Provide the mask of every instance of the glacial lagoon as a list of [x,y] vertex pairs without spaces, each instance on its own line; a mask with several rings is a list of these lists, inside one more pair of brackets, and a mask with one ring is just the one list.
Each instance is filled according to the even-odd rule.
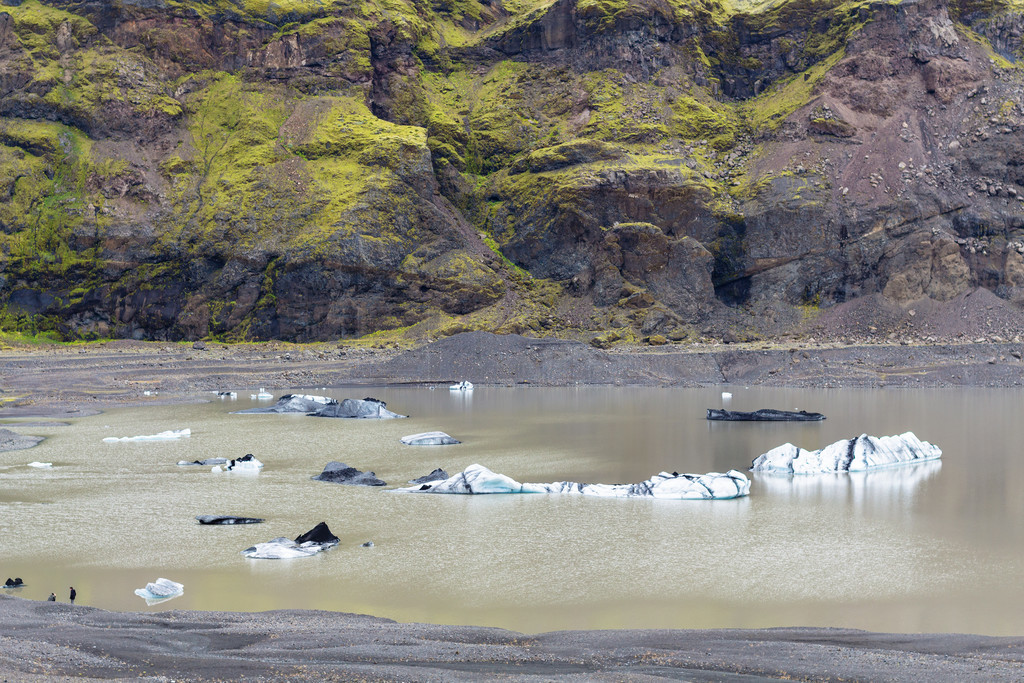
[[[444,388],[294,389],[338,398],[376,396],[410,419],[381,421],[307,418],[295,415],[237,415],[230,412],[259,405],[242,386],[235,402],[204,394],[205,403],[114,410],[60,427],[5,427],[49,437],[34,449],[0,453],[0,578],[22,576],[27,586],[7,593],[42,600],[52,591],[66,602],[68,585],[76,586],[79,604],[118,610],[194,609],[252,611],[298,608],[365,613],[404,621],[488,625],[529,632],[584,628],[835,626],[885,631],[960,632],[1004,635],[1024,633],[1024,471],[1021,390],[812,390],[721,387],[696,389],[608,387],[555,388],[479,387],[469,394]],[[795,477],[751,473],[751,496],[729,501],[667,501],[543,495],[401,495],[388,491],[439,467],[453,474],[476,462],[523,482],[637,483],[661,471],[699,473],[748,468],[754,457],[787,441],[811,449],[863,433],[882,437],[909,431],[943,449],[941,461],[868,473]],[[337,547],[312,557],[290,560],[246,560],[239,551],[278,536],[295,537],[324,520],[341,540]],[[820,411],[829,419],[812,423],[715,423],[704,420],[706,408],[723,407],[723,388],[734,394],[726,407],[744,411],[765,407]],[[310,480],[334,460],[377,473],[390,486],[363,488]],[[177,461],[240,456],[252,452],[266,465],[260,473],[212,473],[208,467],[178,467]],[[161,576],[185,585],[182,596],[150,607],[132,592]],[[437,447],[405,447],[401,436],[441,429],[463,443]],[[201,527],[194,518],[202,513],[265,517],[264,524]],[[103,438],[153,434],[186,427],[192,436],[167,442],[104,442]],[[52,470],[27,467],[31,461],[53,462]]]

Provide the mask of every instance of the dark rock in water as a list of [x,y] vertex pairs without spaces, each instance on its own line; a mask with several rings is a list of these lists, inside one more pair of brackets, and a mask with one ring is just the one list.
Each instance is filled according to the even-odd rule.
[[19,577],[13,579],[9,577],[6,581],[4,585],[5,588],[18,588],[24,586],[23,580]]
[[261,518],[242,517],[226,515],[200,515],[195,518],[203,525],[223,525],[246,524],[252,524],[261,523],[265,520]]
[[236,411],[236,414],[249,414],[288,413],[315,414],[329,406],[338,404],[336,400],[328,397],[321,396],[288,394],[283,396],[272,406]]
[[374,472],[364,472],[340,462],[332,461],[326,465],[322,473],[311,478],[313,479],[326,482],[352,485],[373,486],[385,486],[386,482],[377,478]]
[[331,532],[328,526],[325,522],[320,522],[312,529],[300,535],[294,539],[296,544],[313,543],[321,545],[338,543],[340,539]]
[[362,400],[356,399],[345,399],[339,403],[324,406],[317,412],[309,414],[319,417],[376,419],[385,419],[404,418],[409,416],[397,414],[386,409],[386,403],[374,398],[368,397]]
[[228,458],[218,457],[216,458],[211,458],[202,460],[186,461],[180,461],[176,463],[180,466],[189,466],[196,465],[205,466],[222,465],[228,462]]
[[823,414],[803,411],[789,411],[773,409],[762,409],[752,412],[733,411],[724,409],[707,409],[707,420],[720,421],[818,421],[826,419]]
[[421,477],[409,481],[410,484],[423,484],[434,481],[440,481],[448,479],[449,477],[448,473],[444,470],[440,468],[437,468],[430,473]]
[[361,547],[367,548],[371,548],[375,546],[373,541],[368,541],[361,544]]

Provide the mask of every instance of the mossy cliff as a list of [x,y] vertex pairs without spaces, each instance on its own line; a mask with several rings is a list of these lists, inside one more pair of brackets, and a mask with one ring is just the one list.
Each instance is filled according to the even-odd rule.
[[799,321],[808,304],[826,306],[877,292],[900,304],[922,298],[946,299],[980,285],[1017,304],[1024,301],[1022,174],[1021,8],[1012,3],[875,2],[812,0],[738,4],[705,0],[539,0],[407,2],[148,0],[128,3],[6,0],[0,10],[0,328],[73,339],[104,337],[322,340],[378,333],[422,337],[473,329],[571,335],[612,329],[623,339],[663,334],[676,339],[739,329],[777,335]]

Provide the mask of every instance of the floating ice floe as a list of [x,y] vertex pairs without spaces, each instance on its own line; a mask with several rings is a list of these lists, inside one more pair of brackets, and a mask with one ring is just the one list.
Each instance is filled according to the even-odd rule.
[[386,419],[405,418],[409,416],[395,413],[386,409],[386,403],[371,397],[361,399],[347,399],[327,405],[310,415],[317,417],[342,418],[377,419]]
[[177,463],[178,466],[204,466],[223,465],[228,463],[228,458],[217,457],[215,458],[211,458],[200,460],[188,461],[182,460]]
[[878,437],[862,435],[854,439],[844,439],[819,450],[807,451],[788,442],[761,455],[753,461],[751,469],[757,472],[792,474],[811,474],[864,471],[870,469],[935,460],[941,457],[941,449],[927,442],[919,440],[911,431],[901,435]]
[[504,475],[498,474],[478,464],[469,466],[461,473],[442,481],[430,482],[415,486],[396,489],[397,492],[414,493],[483,494],[524,493],[557,493],[586,495],[613,498],[625,498],[644,497],[660,499],[728,499],[749,495],[750,482],[742,472],[731,470],[726,473],[693,474],[661,473],[637,484],[588,484],[572,482],[537,483],[520,483]]
[[468,381],[464,380],[454,385],[450,385],[449,389],[452,391],[471,391],[474,389],[474,385]]
[[233,459],[222,465],[216,465],[211,468],[211,472],[232,472],[236,471],[249,472],[257,472],[264,467],[263,463],[256,458],[253,454],[247,454],[241,458]]
[[310,477],[314,480],[340,484],[370,486],[385,486],[386,482],[376,477],[374,471],[364,472],[340,462],[332,461],[327,464],[322,472],[318,475]]
[[222,399],[235,400],[237,399],[237,392],[231,391],[220,391],[216,392],[218,397]]
[[259,414],[272,413],[303,414],[318,417],[381,419],[403,418],[407,416],[394,413],[386,409],[386,403],[374,398],[338,400],[322,396],[289,394],[281,397],[273,406],[236,411],[240,414]]
[[273,394],[269,393],[265,389],[261,387],[259,392],[255,394],[250,394],[250,398],[258,400],[273,400]]
[[337,400],[323,396],[287,394],[279,399],[274,405],[270,406],[237,411],[238,414],[296,413],[306,414],[316,412],[331,404],[336,404]]
[[42,462],[34,461],[26,464],[28,467],[39,468],[52,468],[52,463],[46,462]]
[[707,409],[706,419],[716,421],[818,421],[826,419],[823,414],[803,411],[792,411],[773,409],[760,409],[752,412],[736,411],[725,409]]
[[135,589],[135,594],[146,599],[147,604],[155,604],[182,595],[184,586],[180,583],[175,582],[165,578],[159,578],[154,582],[148,583],[145,588]]
[[222,525],[253,524],[265,522],[263,518],[244,517],[227,515],[199,515],[195,517],[201,525]]
[[265,543],[259,543],[242,551],[243,556],[252,559],[286,559],[308,557],[338,545],[339,539],[330,530],[325,522],[321,522],[312,529],[293,540],[283,537],[279,537]]
[[105,442],[122,442],[145,441],[159,441],[174,440],[186,437],[190,437],[191,433],[190,428],[178,430],[169,430],[152,435],[148,435],[125,437],[106,437],[102,439]]
[[416,445],[420,446],[429,445],[448,445],[462,443],[446,433],[439,431],[427,432],[404,436],[399,440],[406,445]]

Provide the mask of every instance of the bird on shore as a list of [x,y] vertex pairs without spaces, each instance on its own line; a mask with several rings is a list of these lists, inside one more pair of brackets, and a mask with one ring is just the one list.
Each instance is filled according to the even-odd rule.
[[54,593],[51,592],[51,593],[47,599],[47,601],[56,601],[56,597]]
[[74,586],[70,587],[70,602],[74,604],[77,594],[77,593],[74,587],[72,587]]

